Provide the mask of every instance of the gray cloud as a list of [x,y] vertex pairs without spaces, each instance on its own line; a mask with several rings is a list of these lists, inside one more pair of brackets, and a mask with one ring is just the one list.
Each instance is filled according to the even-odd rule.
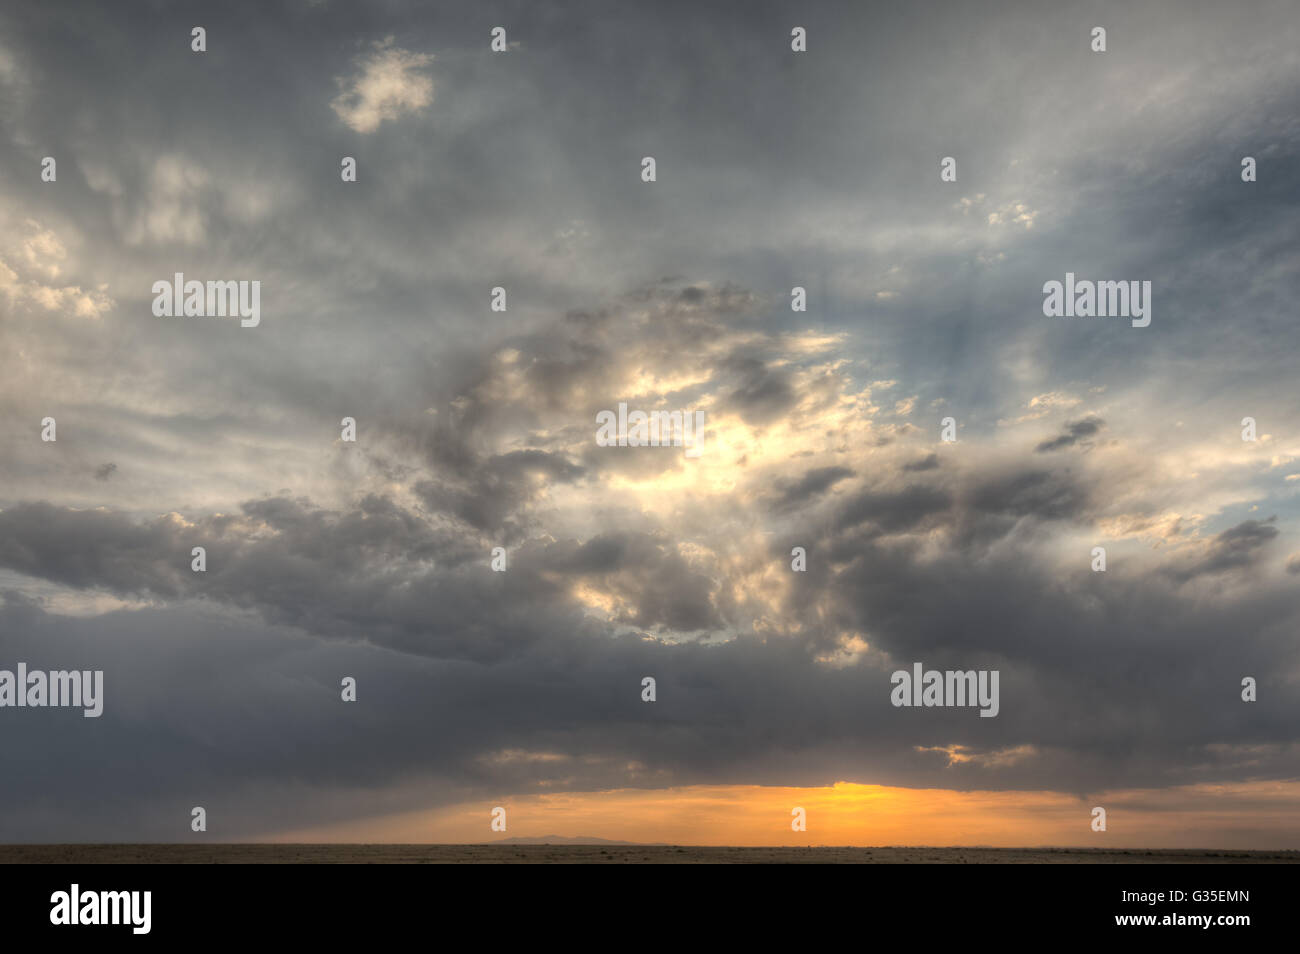
[[917,472],[935,469],[940,467],[938,454],[932,453],[916,461],[909,462],[903,465],[903,470],[907,472]]
[[1049,452],[1082,444],[1086,446],[1086,439],[1097,435],[1105,425],[1104,421],[1094,417],[1076,421],[1067,422],[1063,433],[1055,438],[1041,442],[1036,446],[1035,451],[1042,453]]
[[1175,578],[1184,582],[1200,575],[1250,568],[1258,563],[1264,549],[1278,534],[1278,530],[1270,524],[1276,519],[1270,517],[1268,521],[1247,520],[1216,535],[1204,548],[1202,553],[1195,554],[1187,564],[1170,569]]

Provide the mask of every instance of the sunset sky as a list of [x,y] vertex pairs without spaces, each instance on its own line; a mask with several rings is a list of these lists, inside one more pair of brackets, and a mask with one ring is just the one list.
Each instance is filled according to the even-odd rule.
[[[479,841],[546,834],[697,844],[951,844],[1300,848],[1300,21],[1294,3],[479,3],[50,4],[18,0],[0,10],[0,666],[104,671],[104,715],[49,708],[0,708],[0,841]],[[913,667],[1000,672],[1000,710],[894,707],[889,674]],[[1152,282],[1152,320],[1044,317],[1043,284],[1066,277]],[[704,449],[598,446],[595,415],[620,405],[706,414]],[[262,321],[154,316],[153,283],[193,279],[260,281]],[[191,807],[207,808],[208,831],[190,832]],[[505,835],[488,829],[493,807],[507,809]],[[791,52],[793,27],[807,28],[808,52]],[[1107,28],[1106,53],[1089,49],[1093,27]],[[191,572],[192,547],[206,548],[207,572]],[[342,157],[356,158],[357,182],[341,181]],[[1242,701],[1242,678],[1258,680],[1258,702]],[[1107,831],[1090,830],[1093,807],[1107,808]],[[957,181],[940,181],[942,158],[956,158]]]

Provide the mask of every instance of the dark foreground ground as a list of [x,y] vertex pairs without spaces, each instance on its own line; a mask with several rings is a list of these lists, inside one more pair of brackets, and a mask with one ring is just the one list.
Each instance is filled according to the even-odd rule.
[[949,848],[897,847],[732,847],[604,845],[312,845],[230,844],[196,845],[126,844],[118,845],[0,845],[0,863],[50,863],[73,864],[114,863],[368,863],[671,863],[834,863],[984,864],[1300,863],[1300,851],[1251,851]]

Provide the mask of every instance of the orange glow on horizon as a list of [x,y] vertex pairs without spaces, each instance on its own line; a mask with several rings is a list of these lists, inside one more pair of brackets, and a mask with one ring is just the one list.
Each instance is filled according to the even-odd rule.
[[[280,843],[483,843],[514,837],[587,837],[645,843],[745,846],[851,845],[870,846],[1054,846],[1118,848],[1300,849],[1300,781],[1199,785],[1168,789],[1111,792],[1082,799],[1058,792],[970,791],[898,788],[841,782],[827,787],[702,786],[520,795],[276,833],[261,840]],[[490,811],[498,804],[507,810],[507,832],[490,831]],[[1107,832],[1091,831],[1092,807],[1107,808]],[[791,831],[791,812],[796,806],[806,810],[807,831]]]

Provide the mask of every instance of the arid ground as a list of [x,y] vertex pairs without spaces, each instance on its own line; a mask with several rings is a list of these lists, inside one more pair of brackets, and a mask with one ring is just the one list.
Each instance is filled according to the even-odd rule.
[[737,847],[634,845],[527,845],[513,844],[419,845],[221,844],[217,845],[111,844],[103,845],[0,845],[0,863],[48,863],[71,864],[120,863],[367,863],[425,864],[430,863],[819,863],[993,864],[1300,863],[1300,851],[1232,851],[1046,848],[821,847]]

